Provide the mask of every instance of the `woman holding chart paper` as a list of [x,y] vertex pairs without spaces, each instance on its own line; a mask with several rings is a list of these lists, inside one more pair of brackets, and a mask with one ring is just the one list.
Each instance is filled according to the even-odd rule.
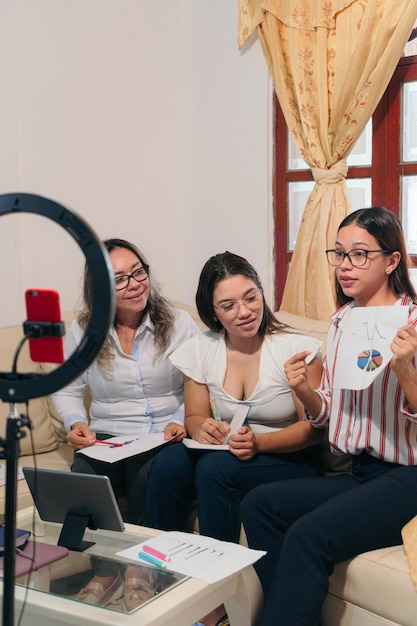
[[[267,554],[255,566],[263,587],[266,602],[261,626],[316,626],[328,588],[328,578],[336,564],[366,551],[401,544],[401,528],[417,514],[417,332],[417,296],[409,278],[407,253],[400,220],[385,208],[374,207],[357,211],[347,216],[339,226],[334,249],[326,251],[328,260],[335,269],[339,309],[334,316],[329,330],[322,382],[316,390],[309,384],[303,351],[288,360],[285,367],[290,386],[305,406],[307,422],[320,429],[328,425],[331,444],[334,454],[351,453],[353,460],[352,475],[303,479],[257,487],[242,501],[242,518],[250,547],[267,550]],[[391,349],[386,357],[386,343]]]
[[[163,432],[166,440],[175,437],[179,442],[185,434],[183,400],[183,376],[169,361],[170,354],[186,340],[200,332],[187,312],[172,308],[161,294],[142,253],[131,243],[121,239],[108,239],[105,243],[115,275],[116,305],[115,319],[101,352],[85,372],[68,386],[54,394],[53,399],[68,432],[67,438],[70,446],[81,451],[101,440],[114,436],[129,436]],[[146,478],[155,449],[143,454],[120,460],[116,463],[107,463],[79,454],[75,455],[72,470],[77,472],[109,475],[116,494],[124,493],[127,499],[129,522],[146,524],[145,509]],[[92,298],[88,266],[84,278],[84,308],[67,333],[65,349],[67,355],[71,354],[82,338],[90,316]],[[92,398],[88,417],[84,405],[84,393],[88,387]],[[109,446],[100,446],[103,450]]]
[[[306,351],[311,385],[318,384],[322,367],[318,354],[320,342],[310,337],[296,333],[278,321],[266,303],[258,274],[247,260],[228,251],[211,257],[201,272],[196,298],[199,315],[210,331],[190,339],[170,356],[172,363],[184,373],[185,425],[190,438],[209,449],[193,449],[177,444],[158,453],[148,478],[147,501],[148,521],[152,526],[166,530],[187,530],[187,515],[190,501],[196,500],[200,533],[222,540],[238,541],[240,530],[240,499],[255,486],[266,482],[299,476],[316,476],[322,473],[320,449],[317,443],[323,435],[303,420],[303,407],[291,391],[284,373],[284,362],[301,350]],[[241,414],[234,433],[229,430],[235,413]]]

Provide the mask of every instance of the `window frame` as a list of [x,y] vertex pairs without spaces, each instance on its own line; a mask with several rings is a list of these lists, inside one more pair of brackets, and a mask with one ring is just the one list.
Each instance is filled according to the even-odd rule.
[[[372,117],[372,166],[350,166],[346,178],[372,178],[372,206],[384,206],[401,218],[401,197],[400,180],[403,175],[417,174],[417,162],[407,163],[401,162],[401,144],[400,137],[402,83],[410,81],[417,81],[417,55],[401,58],[391,80]],[[311,170],[287,170],[288,146],[287,125],[275,93],[273,97],[274,123],[274,164],[273,187],[274,237],[274,269],[275,273],[274,296],[275,309],[278,309],[281,301],[292,253],[288,248],[289,221],[288,184],[292,182],[313,180]],[[417,255],[410,255],[413,265],[417,267]]]

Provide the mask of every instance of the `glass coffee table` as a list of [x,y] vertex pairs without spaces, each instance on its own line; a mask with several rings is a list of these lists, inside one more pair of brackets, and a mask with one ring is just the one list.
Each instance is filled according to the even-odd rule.
[[[19,618],[23,603],[24,609],[21,621],[22,626],[58,626],[62,624],[75,624],[79,626],[94,626],[98,624],[119,625],[139,623],[143,626],[190,626],[201,617],[224,602],[233,626],[250,626],[256,624],[262,602],[262,594],[258,580],[251,565],[240,572],[213,584],[150,566],[143,566],[115,555],[121,551],[161,533],[154,529],[126,524],[125,532],[97,530],[86,530],[84,538],[95,543],[83,552],[70,551],[68,555],[27,575],[16,578],[15,593],[15,617]],[[115,572],[123,581],[126,568],[133,566],[137,571],[135,578],[146,580],[143,593],[135,594],[135,601],[127,601],[122,593],[105,606],[98,606],[77,598],[78,593],[97,571],[103,576],[107,572]],[[37,512],[31,507],[17,513],[17,528],[30,530],[36,540],[44,544],[56,545],[62,525],[40,521]]]

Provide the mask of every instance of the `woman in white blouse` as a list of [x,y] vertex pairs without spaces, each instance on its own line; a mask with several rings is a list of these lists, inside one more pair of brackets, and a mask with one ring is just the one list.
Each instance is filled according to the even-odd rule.
[[[201,443],[215,446],[227,442],[228,450],[191,450],[180,443],[162,451],[155,458],[148,478],[147,499],[148,522],[152,526],[166,530],[186,530],[190,501],[196,500],[200,534],[223,540],[238,541],[240,529],[240,500],[255,486],[272,481],[300,477],[322,475],[321,455],[318,444],[323,435],[303,420],[303,407],[291,390],[284,372],[284,361],[303,350],[312,386],[319,383],[322,368],[318,353],[320,342],[309,337],[291,332],[289,328],[279,323],[265,301],[261,283],[256,271],[246,259],[226,251],[209,258],[201,273],[196,298],[199,315],[211,331],[185,342],[171,357],[171,362],[184,373],[185,425],[189,436]],[[243,404],[249,407],[247,422],[230,436],[230,423],[237,408]],[[202,619],[205,626],[218,626],[229,623],[223,605]]]
[[[180,441],[185,434],[183,400],[183,378],[181,372],[169,361],[169,355],[186,340],[200,332],[187,312],[172,308],[159,292],[158,286],[152,277],[144,256],[134,244],[121,239],[110,239],[104,242],[108,251],[115,275],[116,303],[115,319],[104,345],[97,358],[83,374],[66,387],[53,394],[55,405],[66,426],[68,444],[76,450],[81,450],[93,444],[95,440],[124,435],[137,435],[164,431],[166,440],[174,436]],[[72,471],[109,475],[116,494],[126,494],[129,519],[132,523],[145,523],[145,496],[147,475],[154,451],[111,464],[103,463],[79,454],[75,455]],[[82,338],[89,319],[91,308],[91,292],[89,271],[87,267],[84,279],[84,308],[67,333],[65,348],[66,356],[70,355]],[[92,399],[89,415],[85,414],[84,397],[86,387],[90,391]]]
[[[320,475],[322,471],[318,443],[323,435],[303,420],[303,407],[290,389],[284,370],[285,360],[304,350],[311,384],[318,384],[321,372],[321,360],[317,357],[320,341],[294,332],[278,322],[266,303],[260,280],[255,270],[246,259],[228,252],[211,256],[202,270],[196,297],[197,306],[201,319],[211,330],[186,342],[170,356],[172,363],[184,373],[185,425],[189,436],[201,443],[215,446],[227,440],[228,450],[196,451],[179,444],[162,451],[156,457],[148,479],[147,504],[148,520],[151,525],[166,530],[186,530],[189,501],[196,498],[200,533],[220,539],[238,541],[240,528],[239,506],[241,498],[256,485],[285,478]],[[229,438],[230,423],[236,410],[242,403],[249,406],[248,422]],[[213,405],[218,413],[218,420],[213,417]]]

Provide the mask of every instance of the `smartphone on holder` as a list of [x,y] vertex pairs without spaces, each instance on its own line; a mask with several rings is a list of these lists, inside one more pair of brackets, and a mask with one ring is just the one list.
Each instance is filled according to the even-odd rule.
[[29,348],[31,360],[37,362],[60,363],[64,362],[64,355],[62,335],[65,331],[61,316],[59,297],[58,291],[51,289],[27,289],[25,293],[27,320],[24,325],[25,331],[38,323],[40,332],[39,338],[29,337]]

